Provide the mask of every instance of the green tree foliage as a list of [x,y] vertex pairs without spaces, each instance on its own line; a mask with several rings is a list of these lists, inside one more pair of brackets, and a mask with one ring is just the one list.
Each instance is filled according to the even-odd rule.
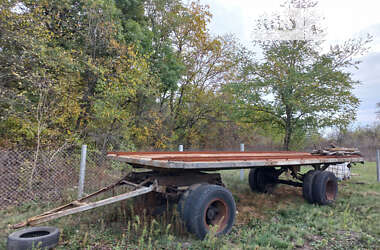
[[[147,56],[138,54],[135,47],[124,42],[122,22],[118,17],[122,15],[113,1],[68,1],[4,1],[1,8],[2,26],[0,52],[2,75],[4,79],[2,87],[2,111],[1,132],[4,137],[3,143],[27,145],[34,145],[38,129],[46,142],[42,143],[47,146],[66,142],[78,142],[84,139],[94,142],[99,149],[109,139],[108,132],[105,127],[109,122],[114,128],[131,120],[131,114],[139,94],[145,96],[152,95],[150,70],[147,64]],[[119,137],[123,138],[122,131]]]
[[[52,35],[46,25],[47,19],[42,8],[47,2],[40,1],[41,6],[35,6],[32,1],[22,4],[18,1],[2,1],[1,18],[0,64],[1,72],[1,134],[3,143],[18,143],[31,146],[35,143],[35,139],[43,134],[46,139],[43,143],[48,144],[53,140],[67,140],[65,130],[69,129],[69,120],[75,117],[78,106],[67,98],[68,85],[75,84],[76,77],[72,77],[74,70],[71,55],[59,47],[48,46],[52,39]],[[71,109],[70,115],[66,111],[62,113],[62,106],[66,106],[64,110]]]
[[201,137],[208,132],[205,128],[211,122],[212,124],[221,109],[220,102],[221,93],[219,91],[222,85],[229,83],[235,77],[235,73],[239,64],[237,53],[238,47],[235,40],[231,37],[214,37],[209,34],[207,29],[207,25],[210,21],[211,15],[207,8],[194,1],[188,8],[179,9],[177,13],[173,15],[171,20],[174,24],[173,37],[174,46],[177,52],[182,58],[185,69],[184,73],[178,84],[178,89],[168,93],[168,97],[167,108],[169,112],[169,116],[166,122],[174,133],[172,138],[175,142],[184,144],[195,147],[201,147],[200,143]]
[[[352,90],[359,82],[353,80],[352,75],[347,69],[360,63],[353,57],[360,55],[365,52],[369,39],[350,40],[341,45],[332,46],[328,52],[322,52],[322,41],[305,39],[303,40],[270,40],[256,41],[264,57],[260,62],[252,61],[244,67],[241,80],[236,84],[232,88],[236,102],[237,113],[243,121],[266,124],[283,136],[283,148],[287,150],[295,147],[299,140],[319,129],[332,126],[344,127],[354,120],[359,103],[358,99],[353,95]],[[259,20],[259,24],[264,23],[278,21],[277,16],[274,16],[275,20]],[[276,30],[272,25],[263,26]],[[303,1],[307,9],[309,1]]]
[[[280,136],[284,137],[284,144],[286,148],[308,136],[314,135],[319,127],[335,125],[344,126],[354,118],[358,101],[350,92],[356,83],[344,69],[356,64],[352,57],[361,53],[366,41],[349,41],[341,46],[332,47],[328,53],[322,53],[318,44],[308,41],[278,41],[260,44],[265,59],[258,62],[253,57],[251,52],[241,47],[233,36],[212,36],[207,27],[212,17],[208,7],[197,1],[187,3],[177,0],[0,0],[0,147],[48,148],[52,149],[85,143],[103,152],[110,150],[131,150],[174,149],[179,144],[184,144],[186,148],[232,148],[242,141],[272,149],[278,146]],[[265,133],[280,135],[274,139],[268,137]]]
[[28,0],[24,1],[2,1],[0,10],[1,20],[0,62],[1,92],[1,144],[6,147],[20,146],[29,147],[40,145],[53,148],[65,144],[69,145],[86,142],[103,151],[110,149],[166,148],[172,143],[187,143],[198,144],[204,127],[212,113],[216,111],[217,87],[228,79],[229,70],[236,64],[232,39],[211,36],[206,28],[211,16],[206,7],[197,2],[185,4],[177,0],[80,0],[42,1]]

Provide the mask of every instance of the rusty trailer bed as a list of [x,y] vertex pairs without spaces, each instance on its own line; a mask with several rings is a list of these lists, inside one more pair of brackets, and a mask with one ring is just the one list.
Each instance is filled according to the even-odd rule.
[[134,166],[152,169],[174,169],[197,170],[208,170],[206,171],[229,169],[238,169],[258,167],[294,166],[317,165],[333,165],[343,163],[355,163],[364,162],[363,158],[359,155],[315,155],[310,153],[282,151],[272,152],[222,152],[217,152],[111,152],[106,155],[112,159],[128,163]]

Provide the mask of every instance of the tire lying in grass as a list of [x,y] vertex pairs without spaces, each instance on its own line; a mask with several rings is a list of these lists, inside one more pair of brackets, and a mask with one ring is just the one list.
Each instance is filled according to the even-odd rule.
[[305,174],[303,181],[303,197],[310,203],[314,203],[313,192],[313,182],[315,178],[316,175],[320,173],[320,171],[316,170],[311,170]]
[[338,188],[337,179],[334,174],[334,173],[327,171],[322,171],[324,172],[319,172],[314,178],[312,190],[312,196],[314,200],[314,202],[320,205],[328,205],[332,204],[335,200],[338,192]]
[[60,233],[58,228],[52,227],[31,227],[25,229],[19,230],[12,233],[8,236],[7,245],[7,250],[19,250],[40,249],[50,249],[54,247],[58,244],[59,238]]
[[192,191],[185,201],[184,218],[188,231],[195,234],[199,239],[203,239],[211,229],[211,227],[215,227],[216,235],[226,234],[230,232],[235,221],[236,205],[231,193],[228,190],[221,186],[208,184],[204,184],[199,186]]

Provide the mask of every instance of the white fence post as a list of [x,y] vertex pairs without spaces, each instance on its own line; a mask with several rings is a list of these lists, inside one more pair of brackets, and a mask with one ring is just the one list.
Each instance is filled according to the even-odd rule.
[[179,152],[183,152],[183,145],[179,145],[179,149],[178,147]]
[[[242,181],[244,178],[244,169],[240,169],[240,180]],[[245,151],[244,146],[244,144],[240,144],[240,151],[243,152]]]
[[380,182],[380,151],[378,148],[376,152],[376,156],[377,172],[377,181]]
[[86,161],[87,145],[82,145],[81,155],[80,170],[79,180],[78,191],[78,199],[80,199],[82,197],[84,189],[85,170],[86,168]]

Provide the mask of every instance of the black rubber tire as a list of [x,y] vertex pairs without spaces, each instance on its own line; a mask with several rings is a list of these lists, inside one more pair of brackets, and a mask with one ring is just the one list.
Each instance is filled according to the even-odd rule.
[[319,173],[315,176],[313,183],[313,190],[312,190],[314,202],[320,205],[329,205],[333,203],[336,199],[336,198],[338,191],[338,186],[337,179],[334,174],[334,173],[328,171],[324,171]]
[[236,207],[234,199],[232,195],[228,190],[221,186],[208,184],[209,185],[202,185],[193,190],[186,203],[189,205],[188,209],[185,208],[185,219],[189,232],[193,233],[202,241],[209,231],[209,226],[211,225],[215,226],[218,222],[222,225],[216,231],[217,236],[229,233],[231,230],[235,220]]
[[307,172],[303,179],[303,197],[310,203],[314,203],[313,192],[313,182],[315,178],[315,176],[321,172],[322,171],[316,170],[309,170],[311,171]]
[[54,247],[58,244],[59,238],[60,233],[58,228],[54,227],[50,227],[44,226],[46,227],[32,227],[16,231],[12,233],[8,236],[7,245],[7,250],[19,250],[40,249],[50,249]]
[[189,208],[189,204],[186,205],[186,201],[190,200],[188,198],[192,192],[194,190],[200,186],[203,185],[208,185],[205,183],[200,183],[198,184],[194,184],[189,187],[181,196],[178,202],[177,206],[177,210],[180,217],[182,221],[186,224],[185,215],[185,206],[187,210]]
[[251,170],[250,168],[248,179],[249,185],[252,191],[257,191],[257,173],[258,168],[252,168]]
[[256,174],[256,191],[260,192],[261,193],[267,193],[272,191],[276,185],[276,183],[272,180],[278,177],[275,177],[275,170],[272,168],[257,168]]

